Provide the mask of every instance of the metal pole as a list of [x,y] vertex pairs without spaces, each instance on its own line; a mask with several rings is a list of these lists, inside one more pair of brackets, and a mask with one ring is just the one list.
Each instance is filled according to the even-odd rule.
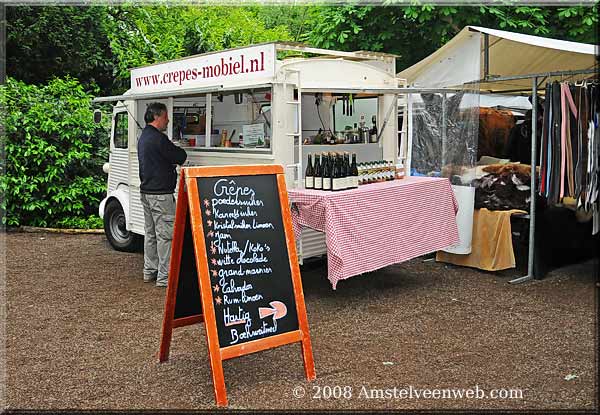
[[529,218],[530,222],[529,231],[528,269],[526,276],[509,281],[513,284],[528,281],[534,278],[534,273],[533,268],[534,264],[535,244],[535,230],[536,208],[536,177],[537,173],[536,169],[537,151],[537,90],[537,76],[532,79],[532,116],[531,139],[531,168],[530,211]]
[[413,105],[413,97],[411,92],[407,96],[407,156],[406,160],[404,164],[405,172],[406,177],[410,176],[412,160],[412,154],[413,132],[413,118],[414,114]]
[[489,75],[489,36],[486,32],[484,35],[484,74],[483,79],[487,79]]
[[447,139],[447,124],[446,119],[447,115],[446,108],[446,97],[447,97],[446,93],[442,93],[442,112],[441,117],[442,121],[441,126],[442,151],[441,158],[441,167],[440,172],[441,174],[446,163]]
[[509,76],[499,76],[488,79],[481,79],[462,83],[466,85],[471,84],[475,84],[496,82],[512,80],[529,79],[533,78],[548,77],[565,76],[569,76],[581,74],[596,74],[596,67],[591,69],[573,70],[549,72],[532,74]]

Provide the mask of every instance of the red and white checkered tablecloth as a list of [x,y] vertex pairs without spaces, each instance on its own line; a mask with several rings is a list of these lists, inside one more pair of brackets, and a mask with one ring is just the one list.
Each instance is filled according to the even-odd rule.
[[325,233],[328,258],[328,278],[336,290],[337,281],[407,260],[448,247],[459,242],[456,214],[459,208],[450,183],[446,178],[408,177],[399,180],[364,185],[356,189],[334,192],[304,189],[292,189],[288,191],[292,209],[292,219],[296,238],[300,237],[302,227],[306,226]]

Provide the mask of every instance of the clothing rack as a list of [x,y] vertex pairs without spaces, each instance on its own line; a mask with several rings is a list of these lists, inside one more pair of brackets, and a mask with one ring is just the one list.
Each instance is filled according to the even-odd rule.
[[468,83],[498,82],[522,79],[531,79],[532,102],[531,159],[530,209],[529,220],[529,245],[527,275],[511,280],[510,283],[515,284],[525,282],[534,279],[534,273],[533,269],[534,261],[535,232],[536,216],[536,178],[537,174],[536,170],[537,150],[537,109],[538,87],[538,79],[543,78],[541,83],[545,82],[548,78],[557,77],[572,77],[578,75],[595,74],[597,69],[587,69],[585,70],[562,71],[501,77],[486,77],[481,80]]

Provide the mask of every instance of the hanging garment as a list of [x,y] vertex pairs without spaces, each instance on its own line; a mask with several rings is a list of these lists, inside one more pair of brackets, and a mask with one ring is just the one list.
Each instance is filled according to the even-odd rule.
[[567,115],[566,100],[564,88],[564,84],[560,83],[560,102],[561,114],[560,147],[560,151],[561,155],[560,160],[560,181],[559,200],[564,197],[565,182],[566,160],[566,131]]
[[577,88],[575,92],[575,98],[577,105],[579,118],[577,120],[576,137],[577,147],[575,157],[575,170],[574,174],[575,180],[575,191],[574,198],[578,201],[581,191],[583,166],[582,161],[583,129],[583,123],[585,118],[584,101],[585,91],[581,88]]
[[573,173],[574,169],[573,154],[573,147],[572,142],[574,121],[577,117],[577,111],[572,96],[569,84],[564,82],[562,86],[565,98],[565,117],[563,121],[566,126],[565,137],[565,148],[566,158],[565,167],[566,175],[565,179],[567,184],[566,196],[572,197],[574,194],[574,177]]
[[591,117],[590,104],[591,106],[590,94],[591,90],[585,82],[582,89],[583,103],[583,109],[579,112],[583,113],[580,117],[582,142],[581,147],[581,156],[580,160],[581,168],[581,188],[579,194],[577,205],[578,207],[582,207],[587,210],[586,204],[587,196],[587,190],[589,181],[588,168],[589,146],[589,136],[588,138],[589,121]]
[[544,102],[544,110],[542,126],[542,136],[539,151],[539,156],[540,174],[538,182],[538,192],[540,195],[544,195],[547,187],[546,176],[547,172],[548,152],[548,137],[549,107],[550,101],[548,98],[550,95],[550,87],[547,83],[545,90],[545,96],[547,97]]
[[561,149],[561,125],[562,121],[561,106],[561,91],[560,84],[556,81],[552,83],[552,142],[552,173],[550,179],[550,186],[549,201],[552,206],[559,202],[561,181],[561,158],[562,154]]
[[574,201],[574,208],[588,214],[593,220],[592,232],[597,235],[600,231],[600,86],[597,81],[584,81],[580,84],[560,83],[555,81],[546,85],[546,98],[541,129],[539,184],[536,190],[540,196],[544,197],[548,206],[563,204],[570,200]]
[[549,199],[550,185],[550,176],[552,173],[552,157],[553,117],[552,94],[552,84],[547,84],[547,89],[546,100],[548,103],[548,122],[546,126],[548,133],[547,141],[546,145],[547,147],[546,174],[545,180],[546,182],[545,192],[544,196]]

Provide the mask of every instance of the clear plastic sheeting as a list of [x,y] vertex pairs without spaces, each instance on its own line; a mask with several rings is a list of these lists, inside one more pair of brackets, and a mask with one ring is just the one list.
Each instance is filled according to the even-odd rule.
[[457,93],[430,93],[414,94],[411,99],[412,111],[412,132],[411,175],[418,176],[448,177],[453,185],[470,186],[472,181],[475,177],[479,121],[479,90],[465,90]]
[[459,231],[460,243],[443,250],[455,254],[469,254],[471,250],[472,228],[475,190],[471,183],[476,177],[477,148],[479,121],[479,89],[462,91],[457,93],[413,94],[409,97],[409,136],[412,137],[410,155],[410,175],[417,176],[421,175],[447,178],[451,181],[454,193],[458,203],[458,212],[456,218]]

